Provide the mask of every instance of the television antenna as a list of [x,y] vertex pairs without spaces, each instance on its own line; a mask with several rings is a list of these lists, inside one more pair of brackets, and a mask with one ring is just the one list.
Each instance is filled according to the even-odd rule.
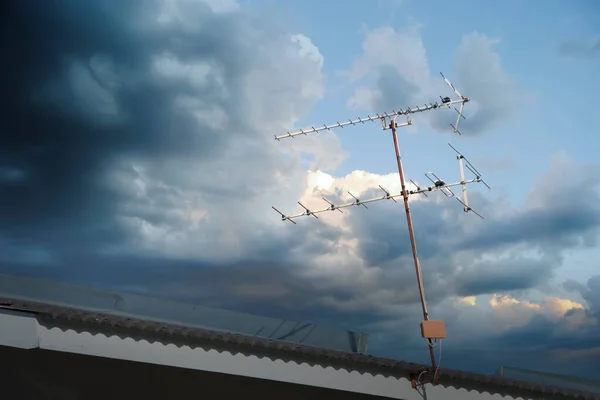
[[288,132],[282,135],[275,135],[275,140],[279,140],[287,138],[293,138],[300,135],[306,135],[310,133],[317,133],[325,130],[330,131],[335,128],[343,128],[350,125],[364,124],[366,122],[370,122],[381,121],[383,130],[390,129],[386,121],[394,119],[401,115],[405,115],[410,119],[410,115],[433,110],[449,108],[457,104],[461,104],[459,109],[453,108],[458,114],[455,124],[450,124],[454,132],[462,135],[458,128],[461,119],[466,119],[462,113],[466,103],[470,101],[470,98],[462,96],[450,81],[440,72],[441,75],[446,83],[454,92],[460,98],[452,100],[450,97],[444,97],[440,96],[441,103],[436,102],[420,106],[410,107],[396,111],[386,112],[372,116],[368,115],[362,118],[359,117],[354,120],[350,119],[343,122],[337,122],[333,124],[301,129],[295,132]]
[[[446,197],[454,197],[464,206],[463,209],[466,212],[470,211],[482,218],[480,214],[475,212],[468,204],[466,186],[467,184],[480,182],[487,185],[480,175],[476,175],[473,179],[464,180],[464,169],[460,181],[450,183],[446,183],[431,171],[424,174],[432,183],[432,185],[423,187],[418,186],[412,179],[410,180],[416,189],[414,190],[406,190],[409,197],[415,195],[420,194],[426,197],[428,193],[441,191]],[[382,195],[366,199],[361,199],[349,191],[347,192],[354,200],[350,202],[339,204],[335,204],[325,197],[321,198],[329,205],[325,207],[317,209],[310,209],[298,201],[298,203],[305,211],[296,214],[286,215],[273,206],[272,208],[281,215],[283,221],[289,221],[296,224],[294,219],[306,216],[312,216],[318,219],[317,214],[332,211],[337,211],[343,213],[343,209],[355,206],[361,206],[368,208],[366,204],[372,203],[384,200],[391,200],[397,203],[396,199],[403,196],[402,192],[392,193],[385,188],[379,185],[379,189],[384,193]],[[456,197],[452,187],[462,187],[462,199]],[[459,159],[459,162],[463,160]]]
[[[453,100],[449,97],[440,96],[441,104],[437,102],[375,115],[318,127],[314,127],[284,134],[274,137],[278,141],[284,139],[337,128],[368,122],[380,121],[383,130],[391,130],[393,139],[402,193],[392,194],[386,189],[380,186],[383,196],[362,200],[349,192],[348,193],[355,201],[343,204],[336,204],[323,197],[328,207],[312,211],[300,202],[297,203],[305,210],[299,214],[286,215],[276,208],[272,207],[281,217],[282,221],[288,221],[296,224],[294,219],[304,216],[312,216],[318,219],[318,214],[329,211],[343,212],[342,209],[354,206],[362,206],[367,208],[367,204],[383,200],[394,200],[400,196],[403,200],[406,214],[406,218],[413,257],[423,315],[421,326],[422,336],[427,339],[432,366],[431,373],[433,378],[430,382],[436,384],[438,380],[438,368],[436,364],[434,349],[434,339],[444,339],[446,335],[443,321],[430,320],[427,307],[421,272],[421,265],[418,255],[409,204],[409,195],[421,194],[427,196],[427,192],[440,191],[448,197],[455,197],[462,205],[465,212],[471,211],[481,217],[481,215],[472,210],[468,203],[466,186],[471,183],[481,182],[488,186],[482,179],[481,175],[469,161],[451,145],[452,149],[457,152],[461,181],[447,184],[434,173],[426,173],[426,176],[434,185],[422,188],[418,186],[411,180],[416,190],[407,191],[396,129],[412,125],[410,118],[412,114],[439,109],[449,108],[459,103],[461,108],[455,109],[458,114],[456,123],[451,125],[455,133],[461,134],[458,128],[461,119],[465,119],[462,113],[465,105],[470,99],[461,95],[451,82],[444,75],[440,73],[445,82],[454,92],[458,98]],[[472,179],[465,180],[464,171],[464,165],[476,176]],[[457,198],[451,188],[459,185],[462,190],[462,199]],[[396,119],[401,116],[407,116],[407,123],[396,124]],[[418,387],[429,382],[418,382],[413,378],[413,387]]]

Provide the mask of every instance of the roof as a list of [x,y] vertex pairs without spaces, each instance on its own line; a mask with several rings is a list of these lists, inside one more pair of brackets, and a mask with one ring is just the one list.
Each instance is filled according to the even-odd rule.
[[580,390],[585,392],[596,393],[600,395],[600,381],[587,379],[574,376],[570,376],[524,369],[508,366],[501,366],[494,375],[511,379],[538,383],[541,385],[551,385]]
[[[76,308],[8,298],[0,298],[0,307],[35,313],[40,324],[65,330],[69,329],[79,332],[89,332],[108,333],[124,338],[142,338],[150,342],[160,342],[164,344],[185,345],[235,353],[249,354],[274,360],[292,360],[296,362],[330,367],[352,371],[398,377],[404,377],[421,372],[426,366],[401,361],[321,348],[300,344],[245,335],[146,320],[88,311]],[[487,392],[532,398],[599,399],[599,395],[571,389],[557,388],[512,380],[505,378],[446,369],[440,369],[440,385],[468,388],[485,386]]]

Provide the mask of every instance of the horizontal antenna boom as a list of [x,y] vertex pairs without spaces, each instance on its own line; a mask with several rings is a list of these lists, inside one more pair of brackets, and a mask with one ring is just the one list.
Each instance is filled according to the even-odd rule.
[[359,124],[360,123],[380,121],[389,118],[393,118],[402,115],[408,115],[422,112],[442,108],[448,108],[455,104],[463,103],[465,100],[461,99],[459,100],[453,100],[449,102],[440,104],[436,102],[428,105],[418,106],[404,110],[394,111],[373,116],[368,115],[367,117],[350,120],[343,122],[339,122],[329,125],[324,125],[321,127],[313,127],[293,132],[287,132],[286,134],[275,136],[276,141],[283,139],[302,135],[306,135],[309,133],[317,133],[321,131],[334,129],[335,128],[342,128],[346,126]]
[[[285,215],[273,207],[274,210],[281,214],[283,221],[288,220],[294,223],[293,219],[299,217],[312,215],[313,217],[317,218],[316,214],[336,210],[341,212],[343,208],[362,205],[366,208],[366,204],[384,200],[391,200],[395,201],[395,198],[402,197],[402,193],[392,194],[383,189],[385,195],[364,200],[361,200],[349,192],[350,196],[354,197],[354,201],[347,203],[337,205],[333,203],[325,198],[321,198],[328,203],[328,207],[315,210],[310,210],[299,202],[300,206],[304,208],[304,212],[291,215]],[[481,182],[481,178],[475,178],[468,181],[445,184],[442,186],[431,186],[415,190],[407,191],[407,195],[423,194],[429,192],[449,190],[449,187],[459,186],[459,185],[471,183]]]

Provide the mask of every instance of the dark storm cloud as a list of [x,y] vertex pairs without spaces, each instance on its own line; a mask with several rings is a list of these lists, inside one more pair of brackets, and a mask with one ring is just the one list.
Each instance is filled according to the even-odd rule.
[[[515,349],[531,347],[531,338],[536,337],[535,346],[543,350],[559,349],[567,349],[572,350],[591,349],[600,346],[600,338],[597,334],[600,330],[600,326],[596,324],[573,330],[566,329],[569,321],[566,317],[556,322],[551,320],[546,317],[538,315],[531,319],[526,325],[513,328],[508,331],[497,338],[497,343],[501,346]],[[584,314],[585,310],[570,310],[568,317],[575,317],[579,314]]]
[[457,274],[456,278],[456,294],[460,296],[476,296],[482,294],[499,293],[506,293],[510,291],[533,288],[546,281],[552,274],[552,270],[557,266],[557,262],[551,263],[547,260],[534,260],[518,257],[503,260],[485,261],[473,263],[473,265]]
[[327,295],[340,299],[351,297],[355,294],[346,289],[325,288],[296,274],[304,266],[296,264],[249,259],[239,263],[225,263],[167,259],[158,257],[125,256],[103,256],[85,254],[80,258],[71,258],[59,266],[44,268],[26,263],[11,262],[3,265],[2,272],[22,276],[29,276],[66,282],[159,298],[163,298],[253,314],[320,324],[342,328],[355,329],[381,320],[382,316],[374,309],[359,311],[344,311],[325,307],[317,301]]
[[582,284],[573,280],[566,281],[563,285],[568,291],[577,291],[589,305],[589,312],[591,316],[598,318],[600,325],[600,275],[595,275],[590,277],[586,285]]
[[556,208],[527,210],[512,217],[495,220],[492,227],[472,237],[466,238],[461,245],[466,248],[481,249],[523,242],[531,243],[535,242],[551,246],[567,246],[571,244],[574,237],[578,237],[587,231],[597,228],[600,224],[600,207],[592,205],[582,204],[580,208],[570,205]]
[[[485,311],[469,306],[460,310],[453,308],[452,303],[448,301],[429,306],[430,315],[444,320],[449,340],[444,340],[442,354],[442,366],[481,373],[494,373],[501,365],[569,375],[592,379],[599,379],[600,363],[597,350],[600,346],[600,326],[587,309],[571,309],[562,316],[533,313],[533,317],[522,323],[514,324],[513,318],[503,318],[497,321],[490,315],[494,310]],[[400,316],[390,327],[371,336],[372,343],[369,347],[372,353],[394,357],[415,362],[427,363],[429,355],[424,341],[418,339],[418,334],[412,332],[418,325],[420,315],[416,311]],[[572,289],[580,290],[589,298],[600,281],[600,276],[590,278],[587,285],[571,282]],[[511,311],[518,315],[519,305],[515,305]],[[595,304],[587,302],[591,311]],[[509,327],[503,326],[507,322]]]
[[[273,72],[269,77],[273,85],[286,87],[295,100],[281,102],[292,111],[281,112],[281,120],[303,112],[296,86],[304,87],[307,80],[314,86],[306,60],[295,58],[288,36],[273,37],[266,27],[257,30],[242,14],[216,14],[203,2],[180,3],[187,18],[170,24],[158,23],[160,1],[109,1],[13,2],[3,5],[1,41],[7,61],[1,79],[5,101],[0,112],[3,130],[0,140],[0,250],[3,271],[44,277],[267,314],[283,315],[296,309],[312,321],[327,313],[311,302],[325,293],[293,274],[303,266],[298,258],[307,259],[327,251],[324,240],[336,240],[340,233],[322,226],[318,229],[299,226],[295,231],[273,229],[271,224],[255,224],[264,211],[250,208],[245,216],[242,199],[253,199],[272,183],[264,170],[275,173],[273,166],[286,167],[272,156],[253,120],[255,103],[270,111],[267,85],[248,99],[244,81],[250,72]],[[222,109],[228,112],[224,124],[217,126],[176,102],[184,95],[201,104],[200,110]],[[207,219],[196,232],[190,232],[190,215],[182,212],[182,205],[189,203],[189,208],[209,211]],[[228,250],[214,249],[215,240],[228,231],[237,234]],[[148,224],[163,236],[147,246],[139,233]],[[164,254],[164,244],[174,234],[182,255]],[[169,76],[156,74],[156,58],[166,54],[160,69],[171,69]],[[210,73],[190,70],[192,62],[210,66]],[[277,68],[288,70],[294,81],[284,82]],[[279,60],[274,71],[268,70],[269,55]],[[221,161],[226,149],[236,162]],[[344,296],[331,289],[326,295]]]
[[[402,202],[384,205],[386,212],[374,213],[367,215],[362,213],[354,217],[353,227],[364,234],[360,244],[361,256],[372,265],[379,265],[411,253],[411,247],[407,229],[405,212]],[[441,222],[441,210],[451,207],[447,204],[442,205],[419,202],[412,202],[411,207],[412,218],[415,223],[414,230],[419,252],[428,257],[435,257],[448,250],[442,243],[447,236],[452,234],[452,226]],[[396,222],[390,225],[390,221]]]
[[[472,200],[478,204],[483,204],[490,212],[483,221],[475,220],[469,223],[470,229],[460,222],[466,216],[456,212],[456,205],[449,201],[436,203],[419,201],[411,204],[419,255],[431,276],[426,279],[434,279],[442,293],[447,293],[449,286],[455,295],[466,296],[527,289],[543,284],[560,264],[562,250],[581,246],[586,232],[595,235],[600,224],[600,201],[584,197],[564,199],[558,197],[580,184],[580,180],[588,179],[584,176],[564,183],[561,187],[545,185],[543,176],[540,184],[531,191],[544,200],[544,204],[536,207],[526,205],[509,215],[494,215],[494,203],[485,200],[476,193],[472,193]],[[411,252],[403,207],[399,204],[384,204],[386,213],[354,213],[351,224],[354,230],[361,233],[359,249],[362,258],[372,265],[384,266],[402,261],[403,270],[410,270],[412,263],[409,256]],[[507,258],[497,259],[496,255],[515,246],[534,251],[539,255],[532,257],[513,254]],[[457,259],[452,258],[461,254],[465,254]],[[438,193],[432,196],[444,197]],[[491,256],[482,259],[483,254]],[[578,172],[572,171],[575,177]]]
[[[189,19],[170,23],[156,22],[162,11],[160,1],[115,1],[12,2],[5,4],[2,16],[4,71],[1,80],[5,101],[0,114],[3,126],[0,148],[0,233],[11,246],[34,246],[63,258],[71,253],[82,254],[125,246],[130,242],[132,231],[123,227],[123,215],[167,230],[182,225],[182,217],[176,214],[177,206],[186,199],[182,192],[191,190],[206,203],[239,206],[240,193],[247,197],[255,196],[272,181],[254,162],[258,160],[273,175],[268,146],[254,139],[265,133],[252,124],[253,110],[250,106],[266,99],[248,99],[245,80],[250,70],[263,70],[266,61],[265,47],[276,55],[291,42],[271,36],[267,28],[256,30],[242,14],[214,13],[205,2],[186,2],[180,11]],[[203,110],[227,112],[223,125],[216,127],[213,123],[220,114],[203,119],[180,102],[183,97]],[[220,161],[233,144],[239,147],[228,156],[243,158],[240,167]],[[289,51],[280,61],[301,69],[308,68]],[[273,75],[271,82],[286,86],[298,98],[294,85],[304,85],[299,73],[296,81],[278,83]],[[143,177],[145,187],[144,200],[130,189]],[[212,68],[210,72],[191,71],[193,62]],[[136,160],[145,162],[145,175],[133,167]],[[256,247],[276,255],[280,250],[265,248],[267,241]],[[119,171],[120,183],[106,173]],[[299,103],[283,101],[293,109]],[[232,204],[233,195],[238,199],[238,204]],[[157,68],[168,75],[157,73]]]
[[[6,235],[56,247],[85,246],[88,241],[119,242],[125,239],[112,220],[117,195],[101,185],[98,175],[109,162],[128,154],[156,157],[174,154],[184,158],[193,148],[196,156],[207,157],[221,145],[218,135],[211,134],[208,127],[192,125],[191,116],[169,112],[173,88],[148,79],[150,56],[155,52],[168,49],[182,56],[217,60],[232,53],[244,54],[243,45],[236,38],[235,27],[216,36],[214,29],[221,23],[218,17],[211,17],[207,6],[199,21],[202,31],[189,38],[185,31],[147,32],[141,27],[150,10],[156,10],[156,2],[112,1],[73,1],[51,2],[22,1],[8,3],[2,17],[3,34],[1,39],[5,60],[1,81],[6,101],[0,112],[3,125],[0,147],[0,168],[22,171],[22,179],[1,182],[3,194],[0,199],[0,224]],[[121,69],[119,79],[123,80],[114,98],[120,114],[126,115],[127,124],[105,124],[86,115],[78,107],[86,107],[73,94],[82,82],[77,80],[76,68],[99,87],[106,84],[94,71],[94,64],[85,61],[96,55],[111,61]],[[234,80],[240,66],[234,62],[223,62],[226,77]],[[220,97],[203,92],[206,97],[218,102]]]

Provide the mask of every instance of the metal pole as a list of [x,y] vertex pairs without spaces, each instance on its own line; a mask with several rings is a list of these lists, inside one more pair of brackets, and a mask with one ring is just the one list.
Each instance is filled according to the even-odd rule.
[[[409,234],[413,256],[422,308],[424,320],[429,320],[424,291],[421,274],[420,263],[417,252],[416,242],[414,234],[411,215],[409,205],[409,197],[406,189],[404,176],[397,136],[395,120],[391,119],[389,126],[392,132],[396,155],[398,170],[400,178],[402,192],[404,203]],[[435,375],[437,370],[435,356],[432,339],[428,339],[428,342],[433,372]],[[436,380],[436,376],[434,376],[434,381]]]
[[[468,210],[468,204],[467,191],[466,184],[463,183],[461,186],[462,186],[462,199],[464,203],[464,205],[463,209],[466,213]],[[462,159],[463,155],[458,155],[457,157],[459,165],[460,176],[461,182],[465,182],[464,173],[464,169]]]

